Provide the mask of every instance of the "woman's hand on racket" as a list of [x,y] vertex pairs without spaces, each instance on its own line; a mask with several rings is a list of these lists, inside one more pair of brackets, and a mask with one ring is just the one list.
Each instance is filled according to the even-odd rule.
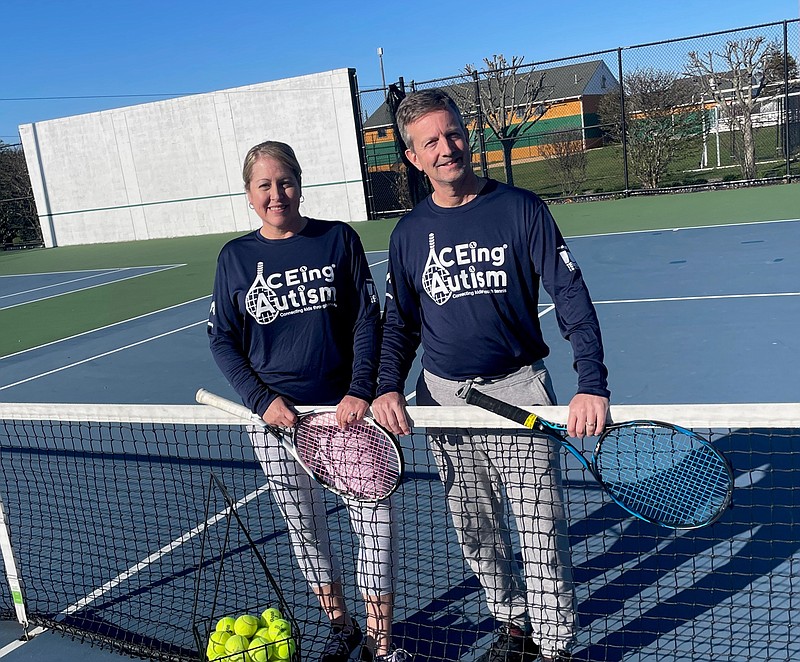
[[336,420],[340,428],[344,429],[350,424],[362,420],[369,407],[369,402],[354,396],[346,395],[341,401],[337,407],[336,412]]
[[296,413],[289,402],[279,395],[271,402],[262,418],[269,425],[277,427],[290,428],[294,426],[297,421],[297,417]]
[[391,432],[400,435],[406,435],[410,434],[410,427],[406,412],[406,401],[402,394],[398,392],[390,392],[380,396],[373,401],[372,408],[372,412],[376,421]]
[[569,405],[569,411],[567,425],[567,432],[570,437],[577,438],[583,438],[587,436],[598,436],[604,431],[609,405],[609,401],[606,397],[588,394],[579,393],[574,396]]

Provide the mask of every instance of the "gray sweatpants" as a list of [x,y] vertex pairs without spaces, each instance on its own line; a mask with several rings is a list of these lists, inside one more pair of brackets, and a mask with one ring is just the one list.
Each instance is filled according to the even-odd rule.
[[[309,584],[315,587],[327,585],[341,580],[341,564],[331,545],[323,488],[306,473],[274,436],[261,430],[254,430],[249,433],[255,453],[267,478],[272,496],[284,516],[295,556],[299,566]],[[351,526],[358,539],[357,581],[363,596],[378,596],[394,592],[397,563],[396,532],[391,497],[378,503],[364,503],[343,499],[348,511]]]
[[[546,437],[527,433],[506,433],[463,436],[459,434],[437,434],[430,438],[445,490],[454,525],[464,556],[484,589],[489,610],[498,621],[511,622],[523,628],[530,626],[545,655],[552,655],[559,649],[567,649],[574,639],[576,624],[575,601],[560,472],[560,459],[557,443]],[[478,385],[480,390],[497,398],[520,406],[551,405],[555,399],[549,376],[542,362],[500,379]],[[454,395],[463,382],[447,380],[423,371],[417,389],[417,404],[422,405],[465,405],[464,400]],[[514,557],[503,490],[513,513],[520,538],[524,587]]]

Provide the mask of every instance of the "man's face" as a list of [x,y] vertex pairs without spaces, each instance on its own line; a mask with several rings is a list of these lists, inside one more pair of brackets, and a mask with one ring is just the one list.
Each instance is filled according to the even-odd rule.
[[456,117],[448,110],[439,110],[428,113],[406,127],[411,143],[406,154],[412,164],[428,176],[435,190],[442,185],[456,185],[471,172],[471,157],[467,137],[463,128]]

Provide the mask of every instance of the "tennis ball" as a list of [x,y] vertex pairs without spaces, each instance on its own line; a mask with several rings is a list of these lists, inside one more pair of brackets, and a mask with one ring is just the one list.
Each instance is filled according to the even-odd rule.
[[253,662],[266,662],[269,658],[269,642],[260,637],[254,637],[251,641],[248,650],[248,654]]
[[289,622],[283,619],[276,619],[269,627],[269,632],[271,637],[271,641],[273,642],[286,639],[292,636],[291,627]]
[[218,621],[215,628],[215,631],[220,632],[225,632],[234,633],[234,627],[235,619],[230,616],[225,616]]
[[249,614],[244,614],[237,618],[234,623],[234,634],[243,636],[247,638],[251,638],[259,628],[259,618]]
[[209,653],[209,659],[214,659],[212,653],[216,656],[220,656],[225,654],[225,645],[232,633],[225,631],[213,631],[210,636],[207,652]]
[[246,652],[250,641],[245,637],[241,635],[231,635],[225,643],[225,651],[229,661],[232,662],[250,662],[250,657]]
[[268,644],[272,641],[270,632],[268,627],[260,627],[253,636],[253,638],[259,638],[264,639]]
[[274,621],[278,619],[282,619],[283,617],[279,609],[274,607],[270,607],[263,611],[261,615],[261,621],[260,623],[262,627],[267,627]]
[[282,662],[286,660],[290,660],[295,653],[296,647],[294,640],[290,638],[275,644],[273,644],[270,659],[271,662]]

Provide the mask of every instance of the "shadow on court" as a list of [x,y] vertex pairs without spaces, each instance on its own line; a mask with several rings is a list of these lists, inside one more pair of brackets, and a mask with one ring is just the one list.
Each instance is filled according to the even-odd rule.
[[[620,535],[614,532],[625,515],[614,503],[604,503],[586,518],[572,522],[569,532],[573,549],[585,546],[590,539],[605,535],[608,542],[603,553],[575,565],[574,575],[580,598],[578,610],[583,637],[573,656],[576,661],[617,662],[652,650],[656,659],[705,660],[794,659],[800,650],[788,613],[783,624],[780,613],[789,607],[798,581],[790,566],[800,548],[796,493],[800,471],[800,440],[792,430],[747,430],[720,437],[714,443],[729,456],[738,478],[733,507],[715,524],[708,528],[675,532],[631,518]],[[483,602],[483,593],[476,579],[472,577],[451,586],[394,627],[398,643],[413,651],[417,662],[456,660],[468,655],[477,642],[487,647],[495,623],[482,608],[483,618],[464,619],[464,603]],[[582,490],[598,491],[592,484],[584,484]]]

